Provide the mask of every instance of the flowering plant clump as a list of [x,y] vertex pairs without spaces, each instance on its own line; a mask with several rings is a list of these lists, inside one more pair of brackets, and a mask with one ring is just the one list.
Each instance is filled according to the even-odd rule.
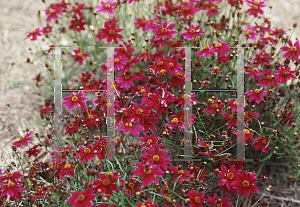
[[[64,126],[61,134],[52,134],[55,130],[53,93],[53,67],[48,63],[53,61],[52,48],[34,54],[40,57],[48,71],[38,71],[36,86],[45,101],[39,112],[42,119],[51,127],[46,136],[28,130],[25,136],[12,143],[12,148],[21,163],[12,163],[5,172],[0,171],[0,200],[2,205],[27,206],[70,206],[79,207],[94,206],[98,207],[107,206],[169,207],[236,206],[243,203],[253,194],[271,191],[273,185],[282,181],[280,171],[270,167],[275,163],[298,179],[297,157],[300,149],[298,140],[299,100],[299,41],[294,42],[283,29],[272,27],[268,18],[264,17],[266,9],[265,1],[237,0],[142,1],[85,1],[75,2],[60,0],[45,8],[46,18],[44,26],[24,34],[26,41],[44,41],[52,47],[60,46],[65,40],[70,48],[62,48],[62,104],[63,112],[60,126]],[[238,80],[244,85],[244,103],[237,96]],[[17,149],[27,147],[24,161],[31,163],[26,169]],[[243,144],[246,161],[236,151],[239,141]],[[41,162],[42,153],[49,154],[51,158]],[[40,145],[31,145],[31,139],[39,139]],[[188,94],[186,90],[191,81],[192,94]],[[236,127],[241,123],[245,125],[243,131]],[[245,78],[236,80],[241,71]],[[248,21],[252,15],[255,19],[254,23]],[[191,65],[186,64],[191,53]],[[244,63],[240,64],[239,57],[244,57]],[[246,12],[241,9],[244,3],[247,8]],[[244,55],[238,52],[242,47]],[[108,52],[113,46],[113,53]]]

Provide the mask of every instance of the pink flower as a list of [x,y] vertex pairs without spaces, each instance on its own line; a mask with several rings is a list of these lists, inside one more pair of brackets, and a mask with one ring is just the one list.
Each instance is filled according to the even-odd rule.
[[263,99],[263,95],[267,95],[267,92],[266,91],[262,91],[262,87],[261,89],[257,89],[253,90],[255,91],[251,90],[245,93],[246,95],[250,96],[249,99],[250,103],[251,102],[255,100],[255,101],[258,105],[261,101],[265,102],[264,97]]
[[277,81],[281,83],[281,84],[285,84],[284,83],[292,78],[293,79],[298,79],[293,74],[297,72],[297,71],[294,70],[293,72],[291,69],[291,67],[286,68],[282,67],[281,66],[280,70],[275,71],[275,81]]
[[287,58],[288,60],[293,59],[293,60],[298,62],[299,60],[300,51],[299,40],[293,45],[290,39],[288,42],[288,43],[290,47],[286,46],[284,46],[280,48],[281,50],[286,52],[283,56],[283,58]]
[[32,156],[37,157],[39,152],[41,151],[35,148],[39,147],[37,146],[39,145],[35,145],[27,151],[25,152],[27,153],[29,158]]
[[28,144],[28,140],[29,142],[32,138],[29,136],[32,134],[32,130],[29,134],[28,131],[25,136],[26,137],[20,137],[19,140],[14,142],[13,145],[14,145],[18,148],[22,146],[27,146]]
[[84,91],[79,91],[77,95],[74,95],[73,93],[69,96],[64,98],[62,104],[65,106],[69,105],[68,110],[68,111],[73,109],[74,107],[76,108],[80,106],[84,109],[86,109],[85,103],[83,102],[88,100],[88,98],[83,96],[82,98],[83,92]]
[[144,165],[138,162],[137,161],[137,165],[138,169],[131,170],[133,175],[138,175],[139,177],[143,179],[142,183],[145,187],[150,185],[150,182],[153,182],[157,184],[159,183],[159,180],[155,177],[157,176],[161,177],[164,173],[163,171],[159,169],[159,166],[153,165],[150,166],[149,163],[147,163]]
[[191,23],[191,29],[187,28],[189,27],[184,27],[184,28],[186,32],[182,33],[181,36],[182,36],[186,39],[192,40],[193,38],[198,37],[205,33],[204,31],[200,31],[200,28],[201,24],[199,24],[196,28],[193,23],[192,25]]
[[167,20],[166,20],[164,21],[163,22],[161,27],[159,24],[155,24],[156,29],[152,29],[152,31],[156,34],[158,34],[155,37],[156,40],[159,40],[165,37],[170,39],[174,37],[174,33],[175,34],[178,32],[175,30],[171,30],[174,29],[175,25],[175,23],[172,23],[168,26]]
[[130,78],[131,76],[127,74],[122,74],[124,75],[118,75],[115,80],[120,83],[121,83],[120,86],[122,88],[126,87],[127,88],[129,89],[131,86],[135,86],[134,85],[132,78]]
[[136,203],[136,206],[139,207],[158,207],[158,204],[157,203],[151,204],[150,205],[152,198],[151,196],[146,202],[142,203],[143,202]]
[[25,39],[30,38],[32,40],[37,40],[37,36],[42,36],[41,32],[43,32],[38,28],[36,29],[35,29],[30,32],[27,33],[29,33]]
[[74,51],[75,55],[71,55],[72,58],[75,58],[75,62],[76,61],[80,64],[78,65],[82,65],[83,64],[83,60],[84,61],[87,59],[85,58],[90,56],[90,54],[82,52],[81,53],[81,48],[80,46],[77,50],[75,49]]
[[190,207],[202,207],[204,206],[200,203],[205,203],[204,193],[200,192],[199,191],[198,195],[194,189],[190,189],[192,190],[188,193],[189,198],[191,202],[191,203]]
[[110,15],[112,16],[114,15],[114,11],[118,11],[118,9],[117,8],[113,8],[117,3],[118,2],[113,2],[113,3],[109,0],[106,1],[108,2],[101,1],[101,5],[96,6],[97,8],[97,12],[99,12],[105,14],[106,12]]
[[116,22],[114,21],[112,22],[105,22],[104,27],[105,28],[101,29],[101,34],[100,38],[101,40],[107,38],[107,42],[109,43],[113,41],[117,44],[118,44],[118,40],[116,39],[121,39],[125,38],[120,34],[117,34],[124,30],[120,28],[116,29]]
[[10,196],[10,200],[13,201],[16,199],[21,200],[22,200],[22,195],[21,197],[22,192],[26,190],[27,189],[22,188],[19,184],[11,182],[8,182],[1,186],[0,187],[1,195],[1,199],[7,198],[7,196]]
[[265,78],[259,80],[258,83],[259,84],[264,86],[265,87],[269,87],[272,82],[272,85],[276,88],[278,88],[277,81],[276,82],[275,77],[272,73],[272,70],[270,69],[268,69],[266,73],[266,71],[262,71],[262,73]]
[[263,152],[268,153],[268,149],[270,149],[270,145],[268,143],[270,142],[264,137],[262,137],[258,139],[256,144],[253,149],[256,150],[262,149]]
[[125,131],[124,132],[124,134],[128,134],[132,132],[135,135],[139,135],[140,132],[143,131],[144,128],[142,126],[138,125],[132,125],[132,123],[130,122],[126,122],[125,124],[123,121],[121,126],[116,126],[116,129],[121,130]]
[[213,43],[209,45],[205,45],[203,50],[202,50],[198,52],[196,52],[198,58],[199,57],[203,56],[207,57],[211,55],[211,56],[215,55],[215,53],[212,47],[213,47]]
[[166,171],[167,170],[167,166],[172,160],[171,161],[170,157],[165,157],[167,153],[167,150],[162,149],[158,149],[160,148],[156,146],[153,153],[153,150],[150,148],[146,148],[145,151],[145,155],[141,155],[141,158],[147,162],[151,163],[149,164],[154,164],[159,166],[162,170]]
[[255,15],[253,16],[257,17],[258,13],[261,14],[263,14],[263,10],[260,8],[265,7],[267,6],[264,3],[264,1],[258,2],[255,0],[246,0],[246,1],[251,8],[247,11],[249,11],[249,15]]
[[46,13],[47,17],[46,21],[49,22],[51,22],[53,20],[57,20],[58,18],[58,14],[62,14],[62,9],[58,4],[54,4],[48,8],[45,13]]
[[76,192],[72,192],[71,190],[72,195],[71,196],[66,202],[66,203],[72,205],[73,203],[73,207],[93,207],[93,203],[91,201],[95,199],[96,195],[93,193],[93,189],[92,188],[88,188],[86,191]]
[[74,157],[77,159],[81,159],[82,163],[87,162],[85,161],[90,161],[94,159],[96,155],[95,154],[93,148],[91,144],[90,144],[85,148],[84,148],[81,146],[79,146],[80,152]]
[[207,204],[211,206],[218,207],[231,207],[231,204],[229,203],[230,199],[226,197],[222,199],[218,199],[220,198],[216,195],[213,197],[215,198],[208,196],[207,200]]
[[231,50],[228,45],[228,43],[224,42],[222,42],[222,41],[218,39],[218,42],[213,49],[213,51],[217,53],[218,54],[222,57],[222,56],[226,56],[228,51],[232,51]]

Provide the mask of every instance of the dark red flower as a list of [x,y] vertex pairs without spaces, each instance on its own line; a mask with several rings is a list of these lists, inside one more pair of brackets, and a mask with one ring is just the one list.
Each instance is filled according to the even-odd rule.
[[262,87],[261,89],[257,89],[253,90],[255,91],[251,90],[245,93],[246,95],[250,96],[249,99],[250,103],[251,102],[255,100],[255,101],[258,105],[261,101],[265,102],[264,97],[263,99],[263,95],[267,95],[267,92],[266,91],[262,91]]
[[232,186],[233,182],[237,180],[237,173],[238,171],[235,172],[235,165],[231,165],[229,171],[228,171],[226,167],[222,164],[221,169],[221,170],[218,175],[222,178],[219,182],[219,186],[221,186],[225,185],[228,190],[232,188]]
[[39,147],[37,146],[39,145],[35,145],[27,151],[25,152],[27,153],[29,158],[32,156],[37,157],[39,152],[41,151],[35,148]]
[[77,32],[80,32],[86,29],[85,28],[84,26],[88,23],[84,20],[83,16],[78,19],[77,15],[76,17],[75,15],[71,21],[70,20],[71,26],[70,24],[69,28],[72,29]]
[[144,165],[138,162],[137,163],[137,169],[132,170],[132,174],[134,175],[138,175],[141,179],[143,179],[142,183],[145,187],[150,185],[150,182],[153,182],[157,184],[159,183],[159,180],[155,177],[157,176],[161,177],[164,173],[163,171],[159,169],[159,166],[155,165],[151,165],[148,163],[147,163]]
[[291,41],[292,40],[288,40],[288,42],[289,48],[288,46],[284,46],[280,48],[281,50],[286,52],[283,56],[283,58],[287,58],[288,60],[293,59],[293,60],[298,62],[299,60],[300,53],[300,49],[299,40],[295,43],[294,42],[294,46]]
[[154,151],[150,148],[146,148],[145,150],[145,154],[140,157],[145,161],[151,163],[149,164],[154,164],[159,166],[162,170],[166,171],[167,170],[167,166],[172,160],[171,161],[170,157],[165,157],[167,153],[167,150],[162,149],[158,149],[160,148],[156,146],[154,149]]
[[222,199],[218,199],[220,198],[216,195],[213,197],[215,198],[208,196],[207,200],[207,204],[211,206],[218,207],[231,207],[231,204],[229,203],[230,199],[226,197]]
[[136,206],[139,207],[158,207],[158,204],[157,203],[151,204],[150,204],[152,200],[152,197],[150,197],[146,202],[142,203],[143,202],[136,203]]
[[105,22],[104,27],[105,28],[101,29],[101,35],[100,39],[106,39],[107,37],[107,42],[109,43],[113,41],[116,43],[114,44],[118,44],[118,39],[122,39],[124,38],[121,34],[117,34],[124,30],[120,28],[116,29],[116,22]]
[[171,172],[172,170],[171,175],[175,175],[175,178],[174,176],[173,182],[177,182],[175,181],[179,180],[179,184],[181,184],[185,181],[189,182],[187,183],[191,183],[191,182],[189,178],[192,175],[187,171],[182,169],[178,169],[178,166],[174,167],[176,166],[170,166]]
[[100,172],[99,175],[99,179],[101,180],[94,180],[93,183],[94,187],[95,185],[94,192],[97,192],[99,188],[101,191],[101,195],[106,195],[104,196],[111,197],[112,195],[112,191],[119,191],[118,186],[116,183],[119,176],[118,176],[114,173],[110,171],[105,175]]
[[30,135],[32,134],[32,130],[31,132],[27,133],[29,132],[26,133],[25,137],[20,137],[19,140],[14,142],[13,145],[14,145],[18,148],[22,146],[27,146],[28,144],[28,140],[29,142],[32,138]]
[[257,150],[261,149],[263,152],[268,153],[268,151],[270,148],[269,141],[264,137],[255,137],[260,139],[257,140],[257,142],[253,149],[256,150]]
[[90,201],[93,201],[97,195],[93,194],[93,190],[92,188],[88,188],[88,189],[84,191],[84,190],[79,193],[80,192],[72,192],[71,190],[71,197],[65,202],[68,204],[73,205],[73,207],[93,207],[93,203]]
[[206,57],[215,55],[215,53],[213,47],[213,43],[209,45],[205,45],[203,50],[202,50],[198,52],[196,52],[198,58],[199,57],[204,56]]
[[84,162],[93,160],[95,158],[95,154],[93,148],[91,144],[90,144],[85,148],[84,148],[81,146],[79,146],[80,152],[74,157],[77,159],[81,159],[81,162],[84,163]]
[[255,173],[251,173],[249,177],[248,178],[248,174],[246,171],[242,171],[244,172],[239,173],[236,181],[234,181],[232,185],[237,188],[238,188],[237,193],[240,194],[244,193],[246,198],[249,197],[250,193],[250,191],[254,193],[255,193],[259,192],[257,187],[254,186],[254,183],[257,183],[258,179],[256,177]]
[[188,193],[189,200],[190,198],[191,203],[190,207],[203,207],[202,203],[205,203],[204,193],[200,192],[199,191],[198,195],[194,189],[190,189],[192,190]]
[[286,67],[288,68],[281,67],[280,70],[275,71],[275,80],[281,83],[281,84],[285,84],[284,83],[292,78],[293,79],[298,79],[293,74],[297,72],[298,71],[292,70],[291,71],[291,67]]

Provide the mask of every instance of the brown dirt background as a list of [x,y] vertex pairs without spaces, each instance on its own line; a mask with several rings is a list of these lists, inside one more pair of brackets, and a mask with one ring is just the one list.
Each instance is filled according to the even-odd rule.
[[[26,63],[26,59],[31,55],[29,48],[34,48],[34,43],[29,40],[24,40],[27,34],[26,32],[38,27],[46,26],[38,24],[37,11],[40,10],[42,18],[46,19],[43,11],[46,7],[44,3],[40,0],[1,0],[0,3],[0,169],[4,170],[12,160],[17,163],[17,159],[13,156],[10,144],[26,134],[26,128],[35,133],[44,134],[45,128],[37,126],[38,109],[42,107],[44,103],[39,97],[36,92],[33,79],[40,70],[46,72],[44,68],[37,69],[37,65],[33,66]],[[269,8],[265,8],[265,16],[271,18],[272,26],[281,27],[288,31],[289,28],[292,28],[292,24],[298,22],[300,15],[300,0],[270,0],[265,3],[273,7],[271,13]],[[292,204],[286,200],[299,198],[299,192],[296,191],[296,197],[290,195],[290,191],[281,191],[281,194],[269,205],[270,207],[281,206],[300,206],[300,202]],[[249,204],[244,204],[241,206],[252,206],[260,196],[259,194],[249,197]],[[300,36],[300,25],[296,28],[292,40]],[[267,196],[262,203],[255,206],[266,206],[269,200]],[[38,141],[33,134],[33,139],[31,144],[37,144]],[[54,0],[45,0],[48,5],[53,2],[57,2]],[[10,64],[15,61],[15,66]],[[10,108],[5,104],[10,103]]]

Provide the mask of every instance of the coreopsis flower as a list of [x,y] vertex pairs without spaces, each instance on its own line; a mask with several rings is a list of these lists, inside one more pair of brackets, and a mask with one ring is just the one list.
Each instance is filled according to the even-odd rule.
[[159,169],[159,166],[155,165],[151,165],[148,163],[147,163],[144,165],[138,162],[137,161],[137,165],[138,169],[131,170],[133,175],[138,175],[139,177],[143,179],[142,184],[142,185],[146,187],[150,185],[150,182],[153,182],[157,184],[159,183],[159,180],[155,177],[157,176],[161,177],[164,173],[163,171]]
[[[0,176],[0,183],[3,183],[12,182],[16,184],[20,184],[22,181],[21,177],[23,177],[23,175],[19,172],[17,171],[12,173],[5,170],[6,175]],[[1,174],[2,174],[1,170],[0,173]]]
[[287,58],[288,60],[293,59],[293,60],[298,62],[299,60],[300,53],[300,49],[299,40],[298,41],[294,43],[294,46],[291,41],[292,40],[288,40],[288,42],[289,48],[288,46],[284,46],[280,48],[281,50],[287,52],[283,54],[283,58]]
[[88,100],[89,98],[82,96],[83,95],[83,91],[79,91],[77,95],[74,95],[73,93],[69,96],[64,98],[62,103],[64,106],[68,106],[68,111],[73,109],[74,107],[76,108],[80,106],[84,109],[86,109],[86,107],[84,103],[84,102]]
[[259,117],[259,113],[255,112],[246,111],[245,110],[244,115],[245,120],[249,120],[249,118],[252,119],[258,119]]
[[93,148],[91,144],[90,144],[85,148],[84,148],[81,146],[79,146],[80,151],[79,152],[75,157],[77,159],[81,159],[82,164],[83,163],[87,161],[90,161],[94,159],[96,155],[95,154]]
[[36,148],[40,145],[34,145],[33,147],[26,151],[26,155],[27,153],[29,158],[32,156],[37,157],[39,152],[41,151],[37,149]]
[[184,94],[184,95],[177,98],[176,97],[176,102],[177,102],[176,106],[181,105],[181,108],[184,109],[185,105],[186,104],[192,106],[197,104],[197,100],[193,97],[195,97],[195,93],[192,93],[192,95],[188,95]]
[[[123,190],[127,193],[125,194],[127,194],[131,196],[133,196],[137,191],[141,190],[141,184],[134,179],[133,180],[133,175],[132,178],[131,177],[128,181],[128,184],[124,185],[126,186],[126,189]],[[124,184],[124,180],[121,180],[121,183]]]
[[261,101],[265,102],[264,98],[263,97],[263,96],[268,94],[267,93],[266,91],[262,91],[262,88],[260,89],[251,90],[245,93],[248,96],[250,96],[249,99],[250,102],[255,101],[258,105]]
[[46,196],[47,195],[45,190],[43,190],[40,186],[36,186],[38,187],[35,187],[35,193],[33,194],[34,196],[35,197],[31,199],[30,202],[31,204],[35,204],[33,203],[39,198],[45,198]]
[[36,28],[38,29],[30,30],[32,31],[27,33],[29,33],[25,39],[31,38],[29,39],[31,40],[37,40],[37,36],[42,36],[41,32],[43,32],[39,29],[41,28]]
[[281,122],[284,126],[289,127],[287,126],[292,126],[292,123],[295,118],[296,117],[292,115],[292,111],[289,111],[286,117],[282,120],[284,122]]
[[228,202],[230,202],[230,198],[224,197],[226,198],[220,199],[219,198],[216,194],[214,197],[215,198],[208,196],[208,198],[206,200],[208,205],[216,207],[231,207],[231,204]]
[[199,147],[195,148],[194,147],[195,153],[196,153],[207,156],[210,156],[212,152],[210,151],[212,150],[214,145],[212,141],[210,144],[204,140],[200,138],[196,141],[198,142],[197,145]]
[[228,45],[229,44],[225,42],[221,42],[223,41],[218,39],[218,43],[214,46],[216,47],[213,47],[213,51],[217,53],[218,54],[222,57],[222,56],[226,56],[228,51],[232,51],[231,50]]
[[135,123],[138,121],[142,122],[143,118],[144,117],[149,116],[151,112],[150,108],[145,105],[142,105],[140,108],[139,105],[137,103],[133,103],[133,107],[128,110],[129,116],[131,117],[131,121]]
[[156,34],[155,39],[158,40],[159,40],[165,37],[168,38],[173,38],[174,36],[177,32],[176,30],[173,30],[175,26],[175,23],[172,23],[168,26],[167,20],[163,21],[162,26],[158,25],[160,24],[155,24],[155,28],[157,29],[150,29]]
[[184,2],[182,3],[179,5],[178,4],[177,10],[180,11],[181,15],[185,18],[189,16],[193,17],[196,12],[200,10],[191,3],[185,2]]
[[249,197],[250,193],[250,191],[254,193],[255,193],[259,192],[257,187],[253,185],[258,182],[258,180],[255,173],[251,173],[248,177],[248,173],[246,171],[242,171],[244,172],[238,173],[237,180],[233,182],[233,184],[232,185],[237,188],[238,188],[237,193],[240,194],[244,193],[244,194],[246,198]]
[[230,114],[231,113],[224,112],[223,115],[223,119],[229,122],[225,123],[227,124],[227,129],[232,127],[236,127],[237,125],[237,118]]
[[188,171],[181,169],[178,168],[178,165],[177,167],[173,166],[170,166],[171,172],[172,170],[171,175],[175,175],[174,179],[173,180],[174,184],[176,182],[179,177],[179,184],[181,184],[185,181],[189,182],[190,183],[192,182],[189,179],[189,178],[191,175]]
[[88,23],[84,20],[83,16],[79,18],[76,16],[74,16],[72,20],[69,22],[71,23],[69,27],[69,29],[72,29],[77,32],[80,32],[86,29],[85,28],[84,26]]
[[11,182],[7,182],[0,186],[1,197],[0,198],[3,199],[7,198],[7,196],[10,196],[10,200],[13,201],[16,199],[21,200],[22,200],[22,196],[20,195],[27,189],[22,188],[19,184]]
[[263,12],[262,8],[267,6],[264,3],[264,1],[258,2],[255,0],[246,0],[246,1],[248,5],[248,6],[252,7],[247,11],[249,11],[249,15],[253,15],[253,16],[257,17],[258,14],[263,14]]
[[193,168],[192,172],[194,175],[195,179],[199,179],[200,180],[205,181],[204,175],[208,174],[208,173],[205,169],[201,169],[200,164],[195,165],[197,166],[193,166]]
[[298,79],[293,74],[297,72],[298,71],[292,70],[291,71],[291,67],[286,67],[288,68],[281,67],[280,70],[275,71],[275,80],[281,83],[281,84],[285,84],[284,83],[292,78],[293,79]]
[[255,67],[254,68],[250,67],[250,69],[248,66],[248,71],[245,73],[249,76],[247,77],[254,78],[257,80],[259,80],[259,77],[263,75],[261,74],[263,74],[261,70]]
[[221,186],[225,185],[227,189],[232,189],[232,186],[233,182],[237,180],[237,173],[240,171],[236,171],[235,173],[235,165],[231,165],[229,171],[222,163],[221,168],[221,172],[220,170],[218,176],[222,178],[219,182],[219,186]]
[[60,172],[59,177],[59,179],[61,179],[66,175],[71,176],[69,177],[74,177],[75,175],[74,170],[75,166],[74,165],[70,163],[67,163],[63,165]]
[[188,193],[189,200],[190,198],[191,203],[190,207],[203,207],[202,203],[205,203],[204,193],[200,192],[199,191],[198,195],[194,189],[190,189],[192,190]]
[[79,65],[82,65],[84,60],[85,62],[86,60],[86,58],[91,56],[89,55],[91,54],[87,53],[83,52],[85,51],[81,51],[81,47],[78,47],[80,48],[74,50],[73,52],[76,54],[70,56],[75,59],[75,61],[79,63]]
[[258,54],[255,54],[255,59],[254,57],[253,62],[252,64],[256,66],[260,66],[259,65],[263,66],[268,63],[269,63],[274,59],[269,55],[271,54],[267,53],[263,50]]
[[157,137],[153,134],[150,135],[144,134],[144,137],[141,137],[140,136],[139,141],[143,143],[141,146],[141,149],[145,147],[150,147],[152,148],[156,146],[161,147],[163,146],[162,143],[158,143],[158,137]]
[[127,74],[118,75],[115,80],[120,83],[121,83],[120,86],[122,88],[127,87],[125,88],[129,88],[127,89],[131,88],[131,86],[134,86],[134,83],[130,75],[126,73]]
[[112,195],[112,191],[119,191],[118,186],[116,183],[118,178],[118,176],[114,173],[110,171],[105,175],[100,172],[99,175],[98,174],[100,180],[94,180],[93,183],[94,187],[95,185],[94,191],[97,192],[99,188],[101,191],[101,195],[106,195],[104,196],[111,197]]
[[228,0],[228,3],[233,7],[237,6],[238,5],[243,5],[243,0]]
[[145,161],[151,164],[153,164],[159,166],[162,170],[166,171],[167,170],[167,166],[172,160],[171,161],[170,157],[165,157],[167,153],[167,150],[162,149],[158,149],[160,148],[156,146],[154,149],[154,151],[150,148],[146,148],[145,150],[145,154],[140,157]]
[[211,105],[208,108],[203,110],[202,112],[209,113],[209,114],[213,113],[216,114],[218,112],[222,114],[225,112],[219,109],[224,108],[225,104],[223,103],[218,103],[218,102],[216,99],[213,103],[212,100],[213,99],[208,99],[207,103],[205,102],[204,101],[205,105]]
[[184,27],[184,30],[187,32],[182,33],[181,36],[182,36],[186,39],[192,40],[193,39],[196,37],[198,37],[205,33],[205,32],[200,30],[200,28],[201,24],[200,24],[196,27],[195,28],[194,24],[191,24],[191,28],[189,29],[188,27]]
[[158,204],[157,203],[151,204],[150,204],[152,200],[152,197],[150,197],[146,202],[142,203],[143,202],[136,203],[136,206],[139,207],[158,207]]
[[262,41],[270,44],[276,45],[275,41],[271,34],[270,33],[267,37],[263,38],[262,38],[258,41]]
[[204,56],[206,57],[215,55],[215,53],[213,49],[213,43],[209,45],[205,45],[203,50],[202,50],[198,52],[196,52],[198,58],[199,57]]
[[236,111],[241,112],[243,111],[243,106],[244,108],[243,104],[239,104],[239,101],[237,100],[233,101],[235,100],[226,100],[226,102],[230,104],[231,110],[232,112]]
[[245,142],[246,144],[249,140],[251,143],[255,143],[255,141],[253,135],[251,131],[247,129],[244,129],[244,132],[238,132],[237,135],[238,133],[238,138],[236,139],[241,140],[242,138],[243,133],[245,137]]
[[260,139],[257,140],[257,142],[253,149],[256,150],[257,150],[261,149],[263,152],[268,153],[269,148],[270,150],[270,145],[268,143],[270,142],[264,137],[255,137]]
[[58,6],[60,5],[55,4],[51,5],[46,11],[45,9],[45,12],[47,16],[46,22],[47,20],[47,22],[51,22],[52,20],[56,20],[58,19],[58,15],[61,14],[62,14],[62,7]]
[[71,8],[73,9],[69,12],[70,14],[74,13],[73,16],[73,17],[77,15],[80,17],[83,17],[83,15],[81,11],[82,9],[83,11],[86,7],[84,3],[82,4],[76,4],[76,5]]
[[73,133],[74,133],[74,134],[78,132],[79,128],[78,130],[78,125],[80,126],[81,125],[80,121],[79,124],[76,122],[78,121],[72,121],[71,123],[66,126],[66,131],[64,135],[69,134],[71,137]]
[[74,207],[93,207],[93,203],[90,201],[93,201],[96,197],[97,196],[93,193],[93,189],[92,188],[88,188],[88,189],[84,191],[84,190],[79,193],[80,192],[72,192],[71,190],[71,197],[65,202],[68,204],[72,205]]
[[18,148],[22,146],[27,146],[28,144],[28,140],[29,142],[32,138],[30,135],[32,134],[32,130],[31,132],[28,133],[28,131],[24,137],[20,137],[19,140],[14,142],[13,145],[14,145]]
[[138,136],[141,131],[143,131],[144,128],[140,125],[133,125],[132,122],[125,122],[127,123],[122,122],[121,125],[122,126],[116,126],[115,128],[119,130],[121,130],[125,133],[123,134],[128,134],[132,132],[133,134]]
[[137,29],[140,29],[141,28],[143,32],[147,31],[147,30],[151,29],[152,25],[151,23],[150,25],[150,22],[144,18],[136,18],[136,22],[133,24],[135,24]]
[[52,110],[52,109],[49,105],[49,103],[46,103],[46,105],[42,107],[39,111],[40,111],[40,115],[43,119],[43,114],[47,114],[45,113],[53,111]]
[[125,57],[123,56],[130,58],[131,58],[132,55],[134,51],[134,48],[132,47],[133,45],[133,43],[130,43],[130,44],[124,41],[123,42],[122,44],[119,44],[119,48],[117,48],[115,49],[116,55],[114,56],[119,57],[119,56],[121,57]]
[[270,69],[266,70],[268,71],[262,71],[262,74],[265,78],[259,80],[258,83],[259,84],[265,86],[263,87],[268,87],[272,84],[275,88],[278,88],[278,83],[277,85],[278,80],[275,80],[275,76],[272,74],[272,70]]
[[207,12],[207,16],[210,17],[211,15],[216,16],[218,15],[220,11],[219,10],[221,9],[214,4],[209,4],[206,8]]
[[116,43],[114,44],[118,44],[118,39],[122,39],[124,38],[121,34],[117,34],[124,30],[120,28],[116,29],[116,22],[105,22],[104,26],[105,27],[101,29],[101,38],[99,39],[106,39],[107,37],[107,42],[109,43],[113,41]]
[[243,32],[247,33],[245,35],[245,39],[250,39],[254,41],[255,41],[258,34],[258,32],[257,34],[255,28],[251,27],[248,27],[246,31]]
[[109,0],[105,1],[107,2],[101,1],[101,5],[96,6],[97,9],[96,12],[101,12],[99,13],[105,14],[106,12],[110,15],[112,16],[114,15],[114,11],[118,11],[118,9],[116,8],[112,8],[118,3],[116,2],[112,2]]
[[71,5],[71,3],[67,3],[63,0],[59,3],[57,4],[63,9],[67,10],[69,5]]

